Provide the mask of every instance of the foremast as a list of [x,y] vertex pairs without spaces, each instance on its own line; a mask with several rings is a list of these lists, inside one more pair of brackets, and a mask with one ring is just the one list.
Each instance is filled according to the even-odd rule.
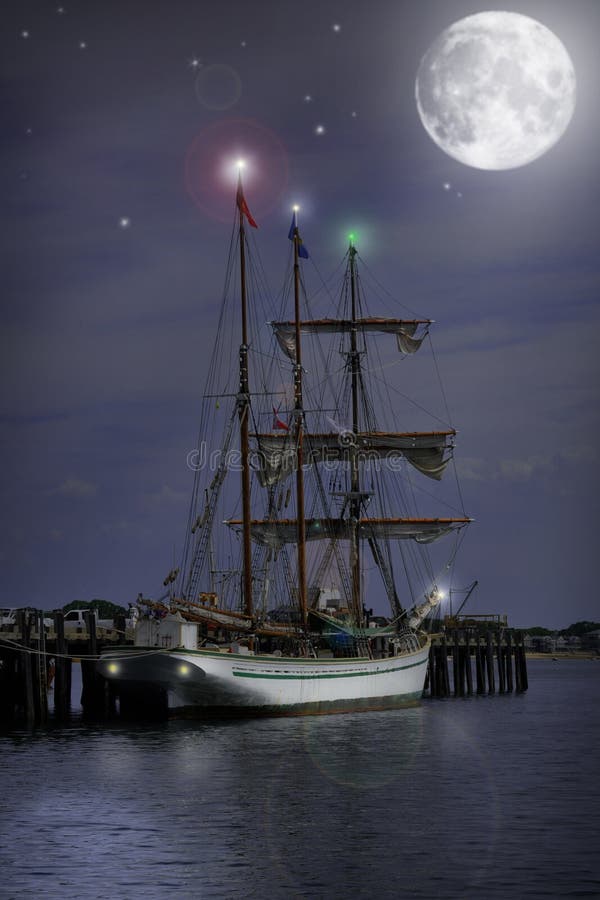
[[244,220],[247,208],[244,198],[240,165],[238,177],[237,202],[239,223],[240,281],[242,338],[239,353],[239,382],[238,405],[240,428],[240,453],[241,457],[243,564],[242,575],[244,607],[245,614],[251,618],[253,614],[252,579],[251,499],[249,417],[250,395],[248,369],[248,321],[245,244],[246,240]]

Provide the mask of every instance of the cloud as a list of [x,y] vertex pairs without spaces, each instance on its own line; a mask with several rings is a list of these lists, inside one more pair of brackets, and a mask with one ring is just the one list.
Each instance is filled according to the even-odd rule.
[[520,482],[529,481],[536,469],[536,464],[531,460],[508,459],[499,461],[499,468],[494,477],[503,480],[514,482]]
[[486,481],[489,477],[488,471],[489,465],[486,460],[473,458],[461,458],[459,457],[455,459],[455,464],[458,476],[461,480],[470,481]]
[[91,498],[97,494],[97,485],[74,477],[69,477],[57,487],[48,492],[51,495],[56,495],[74,498],[83,499]]
[[150,505],[181,504],[184,501],[189,498],[189,492],[175,490],[164,483],[161,488],[155,492],[144,495],[144,501]]
[[533,455],[523,458],[510,458],[491,460],[480,458],[455,459],[458,476],[461,480],[483,482],[525,483],[540,477],[552,477],[552,484],[556,483],[555,476],[569,468],[579,468],[587,466],[596,466],[598,459],[598,451],[591,445],[583,445],[574,449],[547,455]]

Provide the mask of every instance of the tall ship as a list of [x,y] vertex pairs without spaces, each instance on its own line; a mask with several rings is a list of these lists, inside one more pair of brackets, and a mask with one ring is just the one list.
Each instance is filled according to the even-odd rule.
[[[366,270],[352,235],[340,270],[335,294],[323,280],[310,299],[305,280],[309,254],[300,234],[296,207],[288,236],[289,261],[278,306],[269,301],[253,229],[257,227],[244,196],[240,166],[224,294],[203,398],[198,448],[188,457],[195,474],[182,562],[166,576],[163,595],[154,600],[138,598],[134,645],[103,652],[97,669],[122,695],[163,704],[170,714],[302,715],[395,708],[418,703],[424,689],[430,645],[426,618],[440,606],[442,574],[446,585],[469,517],[445,501],[443,516],[419,513],[420,495],[433,502],[430,492],[419,484],[440,481],[453,456],[455,430],[446,423],[431,430],[401,431],[397,400],[406,398],[395,377],[428,337],[431,319],[376,315],[369,310],[365,279],[381,289]],[[431,544],[449,545],[438,562]]]

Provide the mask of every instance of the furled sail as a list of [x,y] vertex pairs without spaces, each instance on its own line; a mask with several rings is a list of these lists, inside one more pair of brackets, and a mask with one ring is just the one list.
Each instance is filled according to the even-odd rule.
[[[419,348],[427,333],[431,320],[405,320],[390,318],[371,317],[356,319],[354,323],[348,319],[331,319],[327,318],[300,322],[300,330],[302,334],[337,333],[350,332],[354,327],[363,332],[391,333],[396,335],[399,352],[408,354],[416,352]],[[282,350],[293,362],[295,359],[295,322],[270,322],[271,326]],[[425,329],[419,337],[414,337],[420,325]]]
[[[468,524],[472,520],[468,518],[431,518],[427,519],[409,518],[387,518],[371,519],[365,518],[359,520],[359,538],[412,539],[419,543],[429,543],[453,530]],[[294,518],[283,520],[255,520],[251,522],[251,534],[254,541],[277,550],[287,543],[292,543],[297,540],[298,532],[297,522]],[[306,519],[306,540],[328,539],[351,540],[353,523],[348,519],[322,517]],[[236,530],[241,529],[242,523],[238,520],[230,520],[225,523]]]
[[[403,456],[423,474],[439,481],[451,457],[445,453],[451,450],[451,439],[455,434],[454,430],[434,432],[395,433],[381,432],[362,432],[355,434],[351,431],[320,434],[303,433],[303,464],[347,460],[351,449],[355,448],[361,461],[386,459],[391,460]],[[252,436],[257,442],[256,462],[260,482],[264,486],[271,486],[283,480],[295,471],[297,464],[296,444],[292,433],[279,434],[256,434]]]

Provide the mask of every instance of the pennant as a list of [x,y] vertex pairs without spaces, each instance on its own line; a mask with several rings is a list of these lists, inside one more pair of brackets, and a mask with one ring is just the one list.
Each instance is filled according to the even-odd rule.
[[[301,239],[298,234],[298,256],[304,259],[309,259],[309,254]],[[297,227],[297,220],[296,213],[294,211],[291,225],[289,231],[288,235],[288,239],[292,241],[294,240],[294,233]]]
[[238,208],[241,214],[245,216],[250,226],[254,228],[258,228],[257,224],[250,212],[243,193],[241,179],[241,177],[238,182],[238,186],[236,199]]
[[273,415],[272,430],[278,430],[276,429],[287,431],[289,430],[289,426],[280,419],[278,415],[278,411],[273,406]]

